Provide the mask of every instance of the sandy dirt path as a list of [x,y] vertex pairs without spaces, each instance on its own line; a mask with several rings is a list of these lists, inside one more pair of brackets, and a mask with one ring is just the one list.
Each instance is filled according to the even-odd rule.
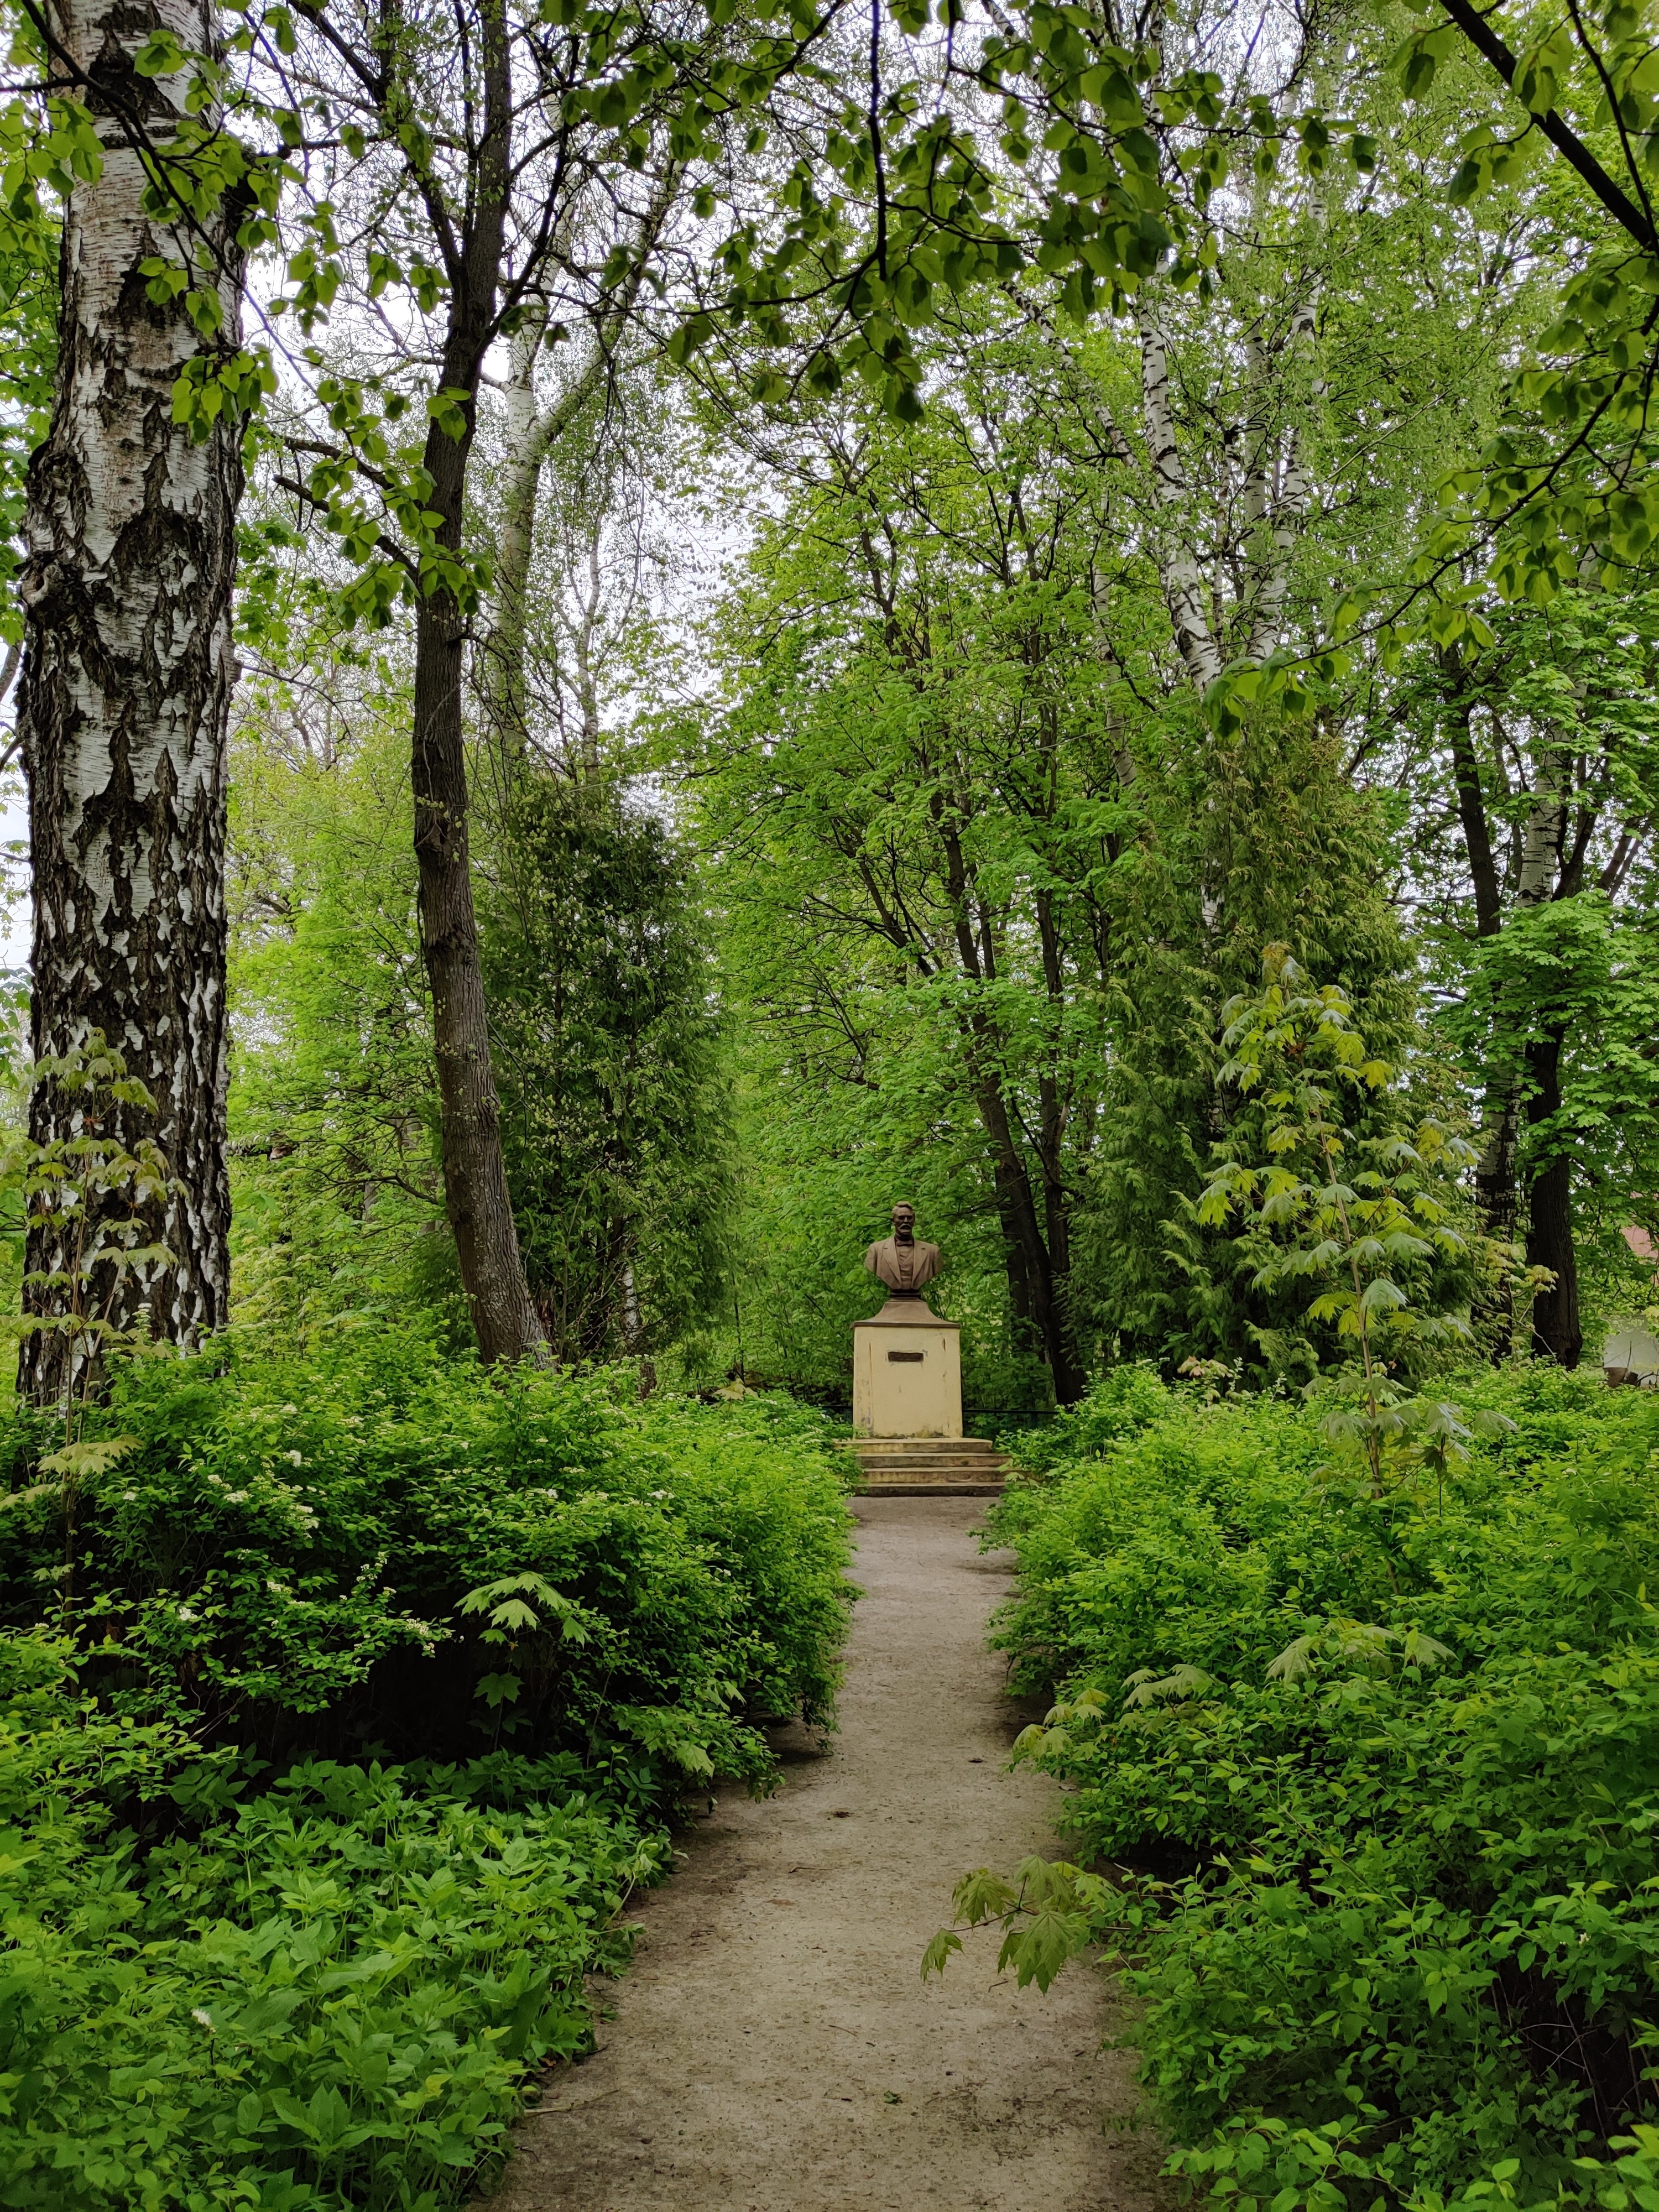
[[977,1553],[978,1500],[862,1499],[856,1577],[867,1594],[856,1607],[838,1735],[820,1751],[798,1729],[781,1734],[786,1786],[764,1803],[731,1796],[686,1839],[687,1863],[642,1905],[643,1936],[592,2059],[551,2076],[546,2100],[518,2127],[516,2153],[489,2212],[1146,2212],[1156,2197],[1157,2144],[1124,2124],[1137,2102],[1128,2057],[1100,2051],[1106,2002],[1096,1972],[1073,1966],[1047,1997],[994,1978],[995,1936],[981,1934],[940,1980],[920,1981],[919,1959],[961,1872],[1052,1849],[1053,1789],[1042,1777],[1005,1771],[1007,1746],[1023,1719],[1002,1692],[1003,1663],[983,1649],[985,1621],[1007,1588],[1007,1559]]

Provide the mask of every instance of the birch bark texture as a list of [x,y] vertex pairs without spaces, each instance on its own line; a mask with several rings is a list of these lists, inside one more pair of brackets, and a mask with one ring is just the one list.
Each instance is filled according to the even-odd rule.
[[[104,154],[98,180],[76,184],[64,214],[57,380],[51,429],[29,468],[22,585],[26,643],[18,722],[29,792],[33,899],[32,1042],[36,1059],[65,1054],[100,1030],[157,1100],[158,1120],[121,1108],[134,1126],[108,1133],[159,1142],[176,1182],[149,1231],[176,1258],[152,1278],[92,1285],[97,1304],[121,1328],[148,1326],[155,1336],[192,1346],[222,1324],[228,1313],[229,1199],[225,1145],[227,1066],[225,846],[228,712],[235,675],[230,624],[235,517],[243,483],[240,427],[222,421],[200,441],[172,420],[172,386],[204,345],[181,302],[154,303],[140,265],[152,258],[212,265],[226,337],[238,331],[241,274],[234,208],[222,206],[183,240],[145,210],[144,160],[131,143],[135,126],[163,151],[182,112],[189,76],[143,79],[131,60],[152,29],[171,28],[186,51],[209,51],[216,32],[212,9],[196,0],[53,0],[52,32],[78,76]],[[57,1312],[71,1258],[50,1218],[30,1230],[26,1311]],[[23,1340],[19,1386],[42,1402],[63,1395],[68,1340],[47,1330]],[[30,1133],[40,1142],[76,1136],[80,1108],[47,1079],[31,1097]],[[125,1218],[131,1208],[115,1193],[105,1212]]]

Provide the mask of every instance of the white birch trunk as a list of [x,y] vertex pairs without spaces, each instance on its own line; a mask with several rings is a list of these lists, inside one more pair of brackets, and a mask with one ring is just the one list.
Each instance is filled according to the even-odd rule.
[[1240,501],[1242,532],[1247,550],[1267,519],[1272,496],[1271,443],[1267,416],[1267,360],[1259,333],[1259,324],[1252,324],[1244,341],[1246,411],[1243,432],[1247,441],[1246,471]]
[[[1140,326],[1144,429],[1150,458],[1156,499],[1167,519],[1155,552],[1180,654],[1200,694],[1221,674],[1223,659],[1206,610],[1206,580],[1185,534],[1190,494],[1176,436],[1170,396],[1167,342],[1154,307],[1144,316]],[[1200,885],[1200,907],[1205,930],[1213,937],[1221,926],[1221,902],[1215,884],[1208,880]],[[1213,814],[1216,804],[1213,786],[1206,805]]]
[[[206,50],[216,29],[206,0],[54,0],[54,33],[97,89],[88,95],[105,155],[99,180],[76,185],[64,210],[57,382],[52,430],[30,465],[22,586],[27,643],[18,726],[29,783],[34,908],[32,1033],[36,1056],[61,1054],[101,1030],[158,1100],[159,1124],[135,1114],[123,1137],[155,1136],[178,1182],[177,1195],[149,1225],[177,1258],[149,1288],[154,1334],[189,1346],[222,1324],[228,1311],[229,1201],[225,1157],[226,1033],[224,853],[227,714],[235,672],[229,626],[236,511],[242,486],[240,428],[222,424],[199,444],[170,416],[173,384],[203,346],[181,304],[153,304],[139,265],[152,256],[183,262],[179,242],[142,207],[145,178],[110,104],[125,101],[162,146],[184,102],[185,78],[148,82],[132,72],[131,57],[155,26],[172,28],[187,50]],[[217,259],[223,330],[238,329],[240,272],[231,216],[221,212],[203,227]],[[26,1340],[20,1379],[39,1398],[61,1395],[61,1338]],[[30,1129],[42,1141],[75,1134],[76,1112],[49,1081],[33,1096]],[[28,1268],[52,1271],[66,1264],[54,1232],[40,1227],[29,1237]],[[132,1281],[114,1289],[114,1319],[132,1326],[145,1293]],[[35,1285],[25,1297],[30,1311],[57,1311],[64,1291]]]
[[1194,682],[1204,690],[1221,672],[1222,663],[1206,606],[1206,585],[1201,568],[1185,536],[1188,489],[1176,436],[1170,396],[1167,342],[1154,309],[1143,317],[1140,326],[1144,425],[1156,500],[1165,519],[1157,550],[1158,564],[1179,652]]
[[[1259,538],[1245,592],[1250,622],[1245,647],[1249,659],[1266,659],[1281,641],[1283,612],[1288,593],[1293,555],[1303,532],[1313,492],[1311,474],[1307,466],[1301,424],[1291,416],[1276,483],[1267,483],[1264,436],[1261,501],[1249,520],[1255,529],[1268,528],[1265,545]],[[1293,316],[1285,350],[1290,361],[1306,361],[1312,356],[1316,325],[1316,305],[1311,296],[1299,303]],[[1323,395],[1323,384],[1316,379],[1309,398],[1315,405]]]

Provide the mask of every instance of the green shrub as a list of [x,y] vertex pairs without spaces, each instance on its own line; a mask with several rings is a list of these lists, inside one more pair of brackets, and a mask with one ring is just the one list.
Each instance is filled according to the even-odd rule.
[[1334,1453],[1316,1405],[1140,1394],[1133,1421],[1118,1419],[1123,1385],[1106,1394],[1107,1436],[1096,1457],[1054,1464],[1012,1486],[993,1519],[1020,1557],[1020,1589],[999,1631],[1024,1686],[1056,1688],[1057,1708],[1021,1748],[1071,1785],[1066,1811],[1084,1857],[1118,1863],[1112,1884],[1064,1875],[1029,1920],[1012,1892],[981,1883],[972,1916],[1008,1915],[1017,1962],[1043,1974],[1085,1925],[1115,1928],[1144,2000],[1143,2063],[1188,2179],[1243,2206],[1413,2204],[1621,2201],[1656,2148],[1628,2132],[1650,2115],[1650,2024],[1659,2018],[1659,1401],[1552,1370],[1462,1377],[1458,1394],[1516,1424],[1449,1485],[1376,1486]]
[[764,1790],[775,1771],[761,1723],[793,1713],[829,1723],[848,1607],[848,1512],[821,1419],[781,1401],[637,1404],[631,1376],[492,1378],[405,1329],[346,1328],[307,1357],[241,1344],[206,1360],[141,1359],[86,1418],[73,1480],[51,1467],[52,1425],[19,1407],[6,1417],[11,1491],[0,1503],[0,2205],[55,2212],[345,2212],[349,2207],[433,2212],[466,2194],[496,2154],[535,2066],[580,2050],[590,2031],[582,1977],[625,1961],[627,1895],[666,1866],[663,1820],[685,1782],[731,1772]]
[[[507,1385],[406,1330],[342,1328],[307,1358],[246,1347],[207,1360],[145,1359],[126,1369],[88,1435],[124,1440],[112,1463],[79,1481],[72,1571],[64,1589],[64,1502],[58,1488],[30,1480],[42,1444],[36,1416],[14,1410],[1,1440],[18,1494],[0,1517],[0,1622],[28,1628],[48,1601],[95,1662],[91,1680],[120,1711],[173,1717],[203,1743],[234,1741],[278,1761],[304,1753],[471,1756],[498,1743],[528,1754],[572,1748],[645,1797],[680,1774],[719,1767],[763,1784],[772,1763],[756,1720],[799,1711],[815,1723],[830,1712],[847,1601],[848,1512],[822,1419],[780,1400],[635,1402],[632,1377],[525,1376]],[[556,1631],[521,1604],[505,1651],[484,1611],[463,1610],[467,1594],[527,1576],[559,1593],[564,1614]]]
[[616,1921],[630,1887],[660,1871],[667,1845],[571,1786],[570,1774],[526,1767],[513,1778],[532,1802],[505,1806],[489,1765],[427,1773],[416,1790],[398,1770],[306,1763],[195,1836],[144,1847],[110,1810],[111,1796],[158,1798],[190,1777],[188,1742],[169,1730],[111,1720],[74,1695],[63,1647],[14,1637],[0,1642],[14,1684],[0,1707],[0,1798],[7,1824],[0,1887],[6,1942],[0,1953],[0,2203],[64,2212],[133,2207],[432,2207],[446,2202],[500,2142],[528,2065],[580,2049],[587,2033],[583,1971],[622,1963],[628,1944]]

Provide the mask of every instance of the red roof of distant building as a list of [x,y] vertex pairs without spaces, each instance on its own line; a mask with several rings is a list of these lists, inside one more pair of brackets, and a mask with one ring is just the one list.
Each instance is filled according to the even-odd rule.
[[1637,1226],[1627,1226],[1622,1232],[1634,1255],[1640,1259],[1651,1260],[1659,1259],[1659,1251],[1649,1232]]

